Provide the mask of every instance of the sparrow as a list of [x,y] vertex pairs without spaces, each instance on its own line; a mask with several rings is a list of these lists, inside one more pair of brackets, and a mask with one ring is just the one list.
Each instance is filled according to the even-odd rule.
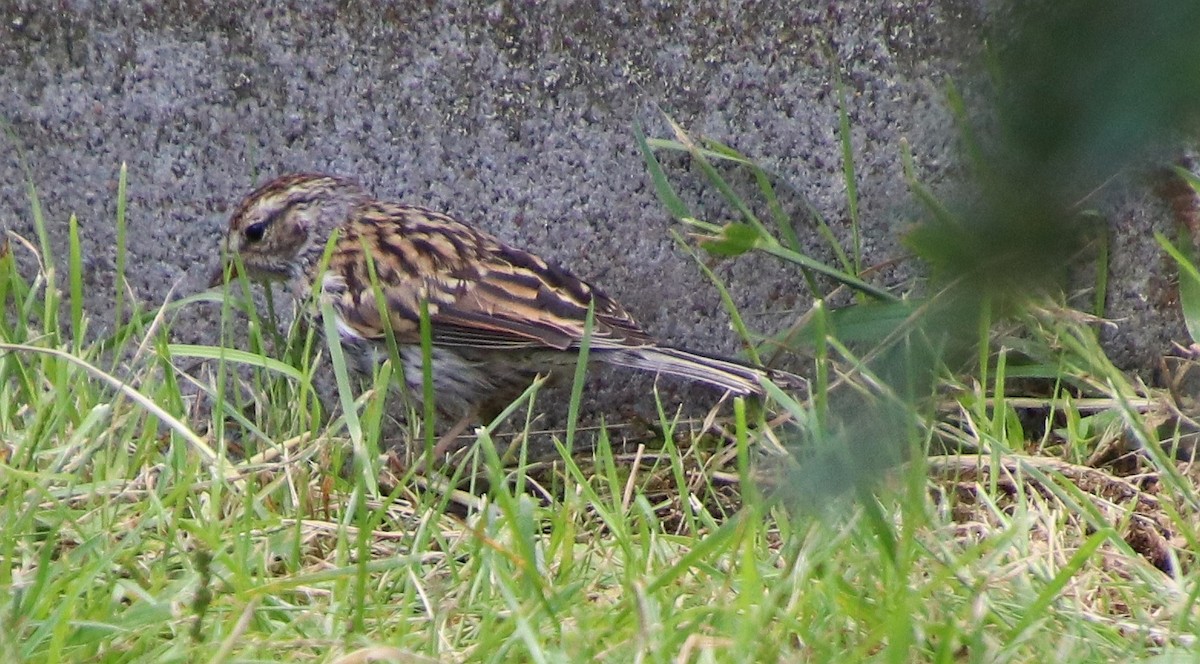
[[594,311],[588,360],[682,377],[737,395],[764,395],[763,381],[771,380],[783,388],[802,388],[804,379],[792,374],[659,344],[612,297],[554,263],[503,242],[492,235],[433,210],[376,199],[352,180],[325,174],[290,174],[273,179],[249,193],[233,210],[223,242],[224,260],[209,286],[218,286],[236,274],[239,262],[250,281],[287,283],[298,309],[311,315],[327,303],[333,312],[340,341],[357,370],[368,373],[388,357],[388,325],[397,345],[403,380],[419,404],[424,380],[420,327],[421,305],[426,303],[431,331],[431,373],[437,411],[451,417],[489,421],[531,384],[536,375],[573,372],[583,340],[589,307]]

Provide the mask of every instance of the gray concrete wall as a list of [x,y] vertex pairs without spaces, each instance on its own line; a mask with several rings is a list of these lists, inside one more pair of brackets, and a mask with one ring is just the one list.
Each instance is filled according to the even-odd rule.
[[[198,290],[216,258],[216,242],[232,204],[258,180],[289,170],[326,170],[358,178],[378,194],[441,209],[568,266],[614,295],[666,342],[728,353],[736,347],[716,292],[668,236],[673,223],[655,197],[632,135],[635,121],[665,137],[657,106],[695,133],[713,136],[759,159],[820,211],[847,238],[847,210],[839,142],[835,72],[847,85],[868,264],[897,256],[899,232],[915,219],[901,171],[901,139],[911,144],[922,178],[943,191],[954,176],[955,131],[943,103],[943,84],[978,47],[976,3],[928,0],[909,2],[614,2],[609,10],[588,2],[304,3],[266,7],[239,2],[93,3],[0,2],[0,114],[12,127],[16,140],[0,139],[0,224],[26,236],[33,234],[15,144],[24,148],[58,246],[64,248],[68,215],[81,218],[92,292],[109,292],[112,287],[115,185],[119,165],[129,163],[130,280],[142,300],[159,301],[178,279],[184,292]],[[1113,339],[1123,363],[1147,366],[1171,338],[1183,339],[1178,319],[1154,310],[1144,295],[1161,267],[1147,229],[1168,226],[1164,216],[1134,195],[1108,204],[1117,228],[1112,314],[1131,317]],[[754,324],[769,325],[756,314],[807,307],[810,299],[794,272],[768,259],[750,258],[718,266]],[[729,214],[679,159],[667,159],[685,197],[715,221]],[[797,196],[785,196],[785,203],[817,258],[828,259]],[[188,341],[212,341],[207,311],[189,312],[178,332]],[[94,309],[101,315],[111,298],[97,298]]]

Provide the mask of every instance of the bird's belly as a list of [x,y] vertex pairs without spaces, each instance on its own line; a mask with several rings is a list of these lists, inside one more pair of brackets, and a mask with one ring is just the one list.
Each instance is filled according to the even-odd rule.
[[[488,414],[504,407],[527,388],[537,374],[536,368],[507,355],[498,357],[471,349],[435,346],[431,348],[429,373],[437,409],[441,414],[457,418],[477,412]],[[354,370],[369,375],[390,356],[386,345],[352,335],[343,335],[341,341]],[[417,404],[423,404],[426,372],[421,345],[399,344],[397,348],[405,387]]]

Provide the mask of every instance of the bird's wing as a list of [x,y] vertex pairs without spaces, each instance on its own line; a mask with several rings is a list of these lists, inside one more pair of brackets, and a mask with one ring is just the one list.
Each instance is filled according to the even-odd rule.
[[[441,214],[418,208],[374,203],[359,214],[356,221],[343,229],[329,262],[324,291],[332,300],[346,327],[361,337],[379,339],[387,334],[377,304],[385,299],[393,334],[400,343],[419,342],[420,302],[427,301],[433,339],[438,344],[500,349],[552,348],[564,350],[577,346],[583,337],[589,302],[594,306],[592,340],[594,348],[640,346],[650,343],[649,337],[619,304],[584,281],[530,253],[517,250]],[[366,252],[370,253],[376,278],[372,280]]]

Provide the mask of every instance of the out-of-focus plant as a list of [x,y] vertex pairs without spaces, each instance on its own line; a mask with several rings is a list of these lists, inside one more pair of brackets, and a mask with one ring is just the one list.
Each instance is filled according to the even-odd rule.
[[[987,44],[978,82],[966,89],[985,90],[984,96],[963,98],[951,87],[947,99],[958,120],[964,156],[970,175],[956,191],[934,195],[922,185],[905,149],[905,171],[923,214],[904,242],[928,273],[925,289],[902,299],[869,282],[856,251],[850,260],[819,213],[809,210],[837,260],[830,266],[804,254],[762,168],[718,142],[688,139],[672,122],[675,139],[655,141],[638,136],[659,193],[673,214],[699,232],[700,246],[719,256],[761,249],[802,269],[818,301],[824,297],[817,274],[861,294],[858,305],[834,312],[818,305],[787,340],[814,348],[818,363],[808,427],[800,434],[809,460],[794,483],[803,495],[818,501],[841,488],[859,486],[901,458],[921,437],[914,423],[943,369],[978,361],[986,383],[989,331],[997,320],[1022,314],[1029,302],[1063,292],[1068,268],[1090,236],[1106,236],[1101,217],[1080,209],[1089,194],[1111,181],[1162,163],[1197,127],[1200,91],[1200,3],[1183,0],[1147,4],[1078,0],[1051,3],[1021,0],[998,10],[986,32]],[[668,186],[653,150],[685,149],[741,218],[722,224],[698,221]],[[749,165],[783,239],[778,241],[712,167],[716,159]],[[822,363],[832,353],[862,380],[850,388],[847,373],[832,381]],[[847,191],[855,196],[854,169],[846,167]]]

